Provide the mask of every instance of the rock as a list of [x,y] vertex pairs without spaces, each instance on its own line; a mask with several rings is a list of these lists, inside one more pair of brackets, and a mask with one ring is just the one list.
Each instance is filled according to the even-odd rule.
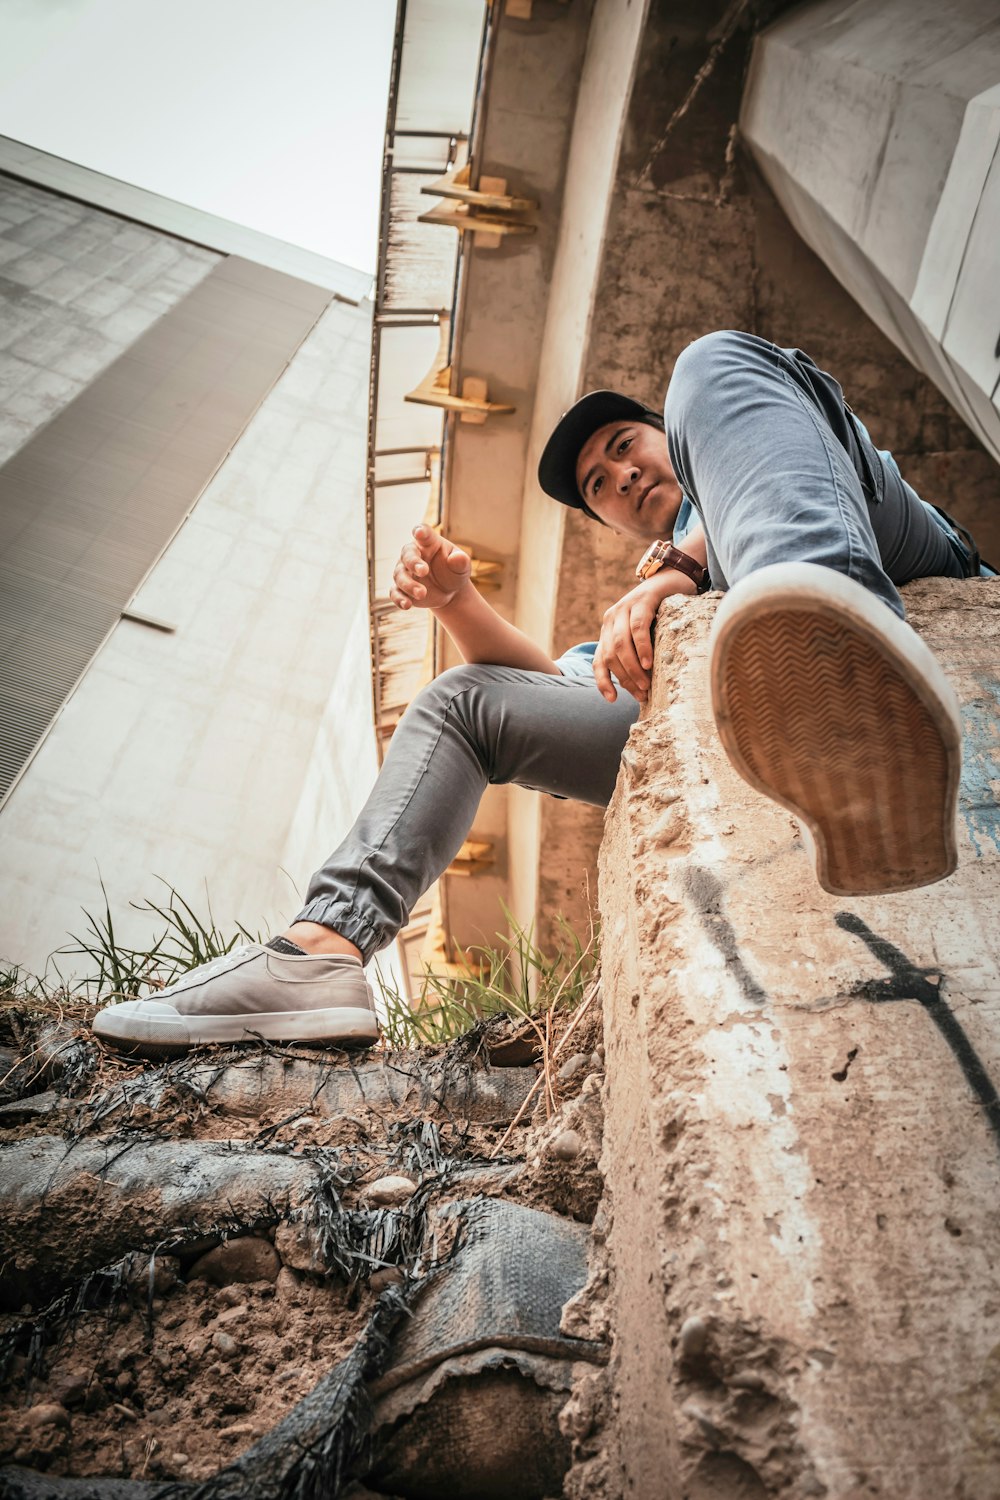
[[598,1072],[603,1071],[604,1065],[604,1058],[596,1051],[591,1054],[590,1063],[591,1069]]
[[63,1406],[54,1402],[46,1402],[30,1408],[25,1415],[25,1421],[29,1430],[34,1433],[48,1427],[57,1427],[67,1429],[71,1426],[70,1414]]
[[220,1287],[258,1281],[275,1281],[282,1266],[278,1253],[267,1239],[251,1236],[226,1240],[199,1258],[188,1273],[188,1280],[201,1279]]
[[369,1278],[369,1286],[374,1293],[378,1294],[388,1286],[402,1283],[406,1277],[402,1268],[390,1266],[377,1269]]
[[211,1344],[224,1359],[232,1360],[240,1353],[240,1346],[236,1339],[224,1331],[219,1330],[212,1335]]
[[590,1061],[589,1056],[583,1053],[575,1053],[559,1068],[557,1076],[560,1082],[568,1082],[580,1072],[583,1068],[587,1067]]
[[231,1306],[217,1316],[217,1325],[224,1327],[230,1324],[239,1323],[250,1315],[249,1303],[243,1302],[235,1306]]
[[221,1439],[238,1439],[253,1436],[255,1429],[253,1423],[243,1422],[219,1429],[217,1435]]
[[275,1248],[284,1266],[301,1271],[309,1271],[321,1274],[325,1271],[318,1234],[315,1226],[296,1222],[283,1222],[278,1228],[275,1238]]
[[54,1402],[65,1408],[82,1407],[86,1401],[93,1378],[92,1372],[82,1368],[65,1368],[55,1371],[49,1381],[49,1391]]
[[575,1160],[583,1152],[584,1144],[582,1137],[576,1130],[566,1129],[559,1132],[551,1141],[549,1147],[549,1153],[560,1160],[567,1161]]
[[[156,1254],[153,1258],[153,1292],[162,1296],[176,1285],[180,1275],[180,1262],[175,1257]],[[142,1253],[134,1252],[124,1258],[124,1278],[127,1285],[144,1295],[148,1294],[150,1270],[150,1257]]]
[[73,1367],[63,1367],[55,1372],[49,1382],[49,1394],[54,1402],[68,1409],[81,1408],[89,1413],[103,1410],[109,1403],[107,1391],[92,1369]]
[[400,1175],[387,1175],[376,1180],[365,1189],[364,1195],[368,1205],[376,1207],[399,1207],[410,1199],[416,1190],[416,1185],[410,1178]]
[[686,1362],[699,1359],[705,1354],[708,1344],[708,1327],[704,1320],[697,1316],[690,1316],[682,1325],[679,1336],[679,1349],[681,1360]]
[[300,1287],[299,1278],[293,1270],[286,1266],[281,1267],[275,1285],[276,1296],[283,1301],[289,1300],[293,1301],[297,1300]]
[[66,1102],[60,1095],[53,1091],[48,1091],[22,1098],[0,1105],[0,1124],[11,1126],[23,1123],[30,1120],[40,1120],[52,1115],[67,1107]]

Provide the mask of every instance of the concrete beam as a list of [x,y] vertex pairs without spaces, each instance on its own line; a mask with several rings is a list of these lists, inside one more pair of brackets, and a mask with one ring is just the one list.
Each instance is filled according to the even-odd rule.
[[711,730],[705,645],[715,600],[678,601],[661,612],[652,699],[626,748],[600,861],[607,1080],[604,1160],[614,1348],[611,1374],[623,1492],[635,1497],[906,1496],[908,1500],[994,1500],[1000,1468],[1000,1270],[996,1256],[1000,1178],[1000,948],[996,918],[1000,863],[1000,817],[997,812],[1000,591],[987,582],[932,580],[905,589],[909,618],[942,660],[961,698],[965,731],[959,870],[936,887],[891,897],[843,900],[819,890],[793,818],[736,777]]
[[[552,650],[556,595],[551,581],[559,575],[566,510],[540,491],[536,477],[538,460],[546,439],[563,411],[579,396],[619,151],[646,14],[647,0],[596,0],[583,64],[566,173],[558,240],[552,269],[525,469],[515,622],[535,640]],[[541,836],[540,798],[513,790],[508,825],[512,909],[525,917],[534,916],[537,901]]]
[[783,17],[762,35],[755,47],[740,120],[743,136],[791,222],[878,326],[942,391],[994,457],[1000,458],[1000,358],[994,306],[996,237],[1000,229],[1000,165],[995,154],[1000,128],[1000,20],[993,0],[959,0],[944,9],[931,0],[885,0],[861,7],[850,0],[818,0]]

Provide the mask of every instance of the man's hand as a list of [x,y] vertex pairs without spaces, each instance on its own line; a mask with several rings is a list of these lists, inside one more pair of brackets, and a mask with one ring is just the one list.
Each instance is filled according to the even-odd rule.
[[413,528],[413,541],[406,544],[395,567],[389,597],[402,610],[418,607],[433,609],[443,608],[454,600],[458,593],[469,585],[471,577],[471,560],[468,554],[424,524]]
[[611,673],[616,676],[623,687],[641,703],[645,703],[648,696],[653,655],[651,629],[659,605],[666,596],[677,593],[694,594],[697,589],[692,579],[674,569],[663,569],[651,578],[641,582],[605,612],[598,646],[594,659],[594,676],[602,695],[609,701],[615,701],[617,694]]

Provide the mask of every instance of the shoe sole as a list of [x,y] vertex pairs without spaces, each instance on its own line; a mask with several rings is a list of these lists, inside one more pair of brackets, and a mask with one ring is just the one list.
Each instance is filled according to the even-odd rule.
[[961,761],[961,724],[956,696],[934,656],[914,632],[861,586],[829,569],[806,564],[779,564],[760,570],[734,586],[718,610],[711,634],[711,693],[718,733],[733,767],[752,786],[799,817],[812,837],[819,883],[830,894],[856,896],[908,890],[946,878],[957,866],[955,822]]
[[233,1015],[182,1015],[169,1005],[142,1001],[143,1014],[134,1009],[132,1002],[110,1007],[95,1018],[93,1029],[96,1036],[113,1047],[140,1055],[161,1056],[179,1055],[198,1045],[231,1044],[263,1038],[270,1041],[323,1043],[343,1048],[362,1048],[374,1045],[379,1039],[378,1019],[371,1010],[343,1006],[305,1011]]

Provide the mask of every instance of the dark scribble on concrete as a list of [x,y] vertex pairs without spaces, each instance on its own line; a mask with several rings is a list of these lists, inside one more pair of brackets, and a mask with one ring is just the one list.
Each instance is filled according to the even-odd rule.
[[734,929],[723,911],[723,887],[716,877],[702,867],[694,866],[685,873],[684,884],[708,937],[724,959],[726,968],[738,985],[745,1000],[755,1006],[763,1005],[767,998],[767,993],[749,972],[741,954]]
[[873,955],[889,971],[886,979],[862,981],[850,992],[853,996],[877,1003],[912,1000],[921,1004],[931,1017],[953,1054],[984,1112],[991,1130],[1000,1146],[1000,1096],[972,1044],[941,992],[942,978],[937,969],[917,968],[903,952],[886,939],[872,932],[865,922],[853,913],[843,911],[836,914],[835,920],[838,927],[863,941]]

